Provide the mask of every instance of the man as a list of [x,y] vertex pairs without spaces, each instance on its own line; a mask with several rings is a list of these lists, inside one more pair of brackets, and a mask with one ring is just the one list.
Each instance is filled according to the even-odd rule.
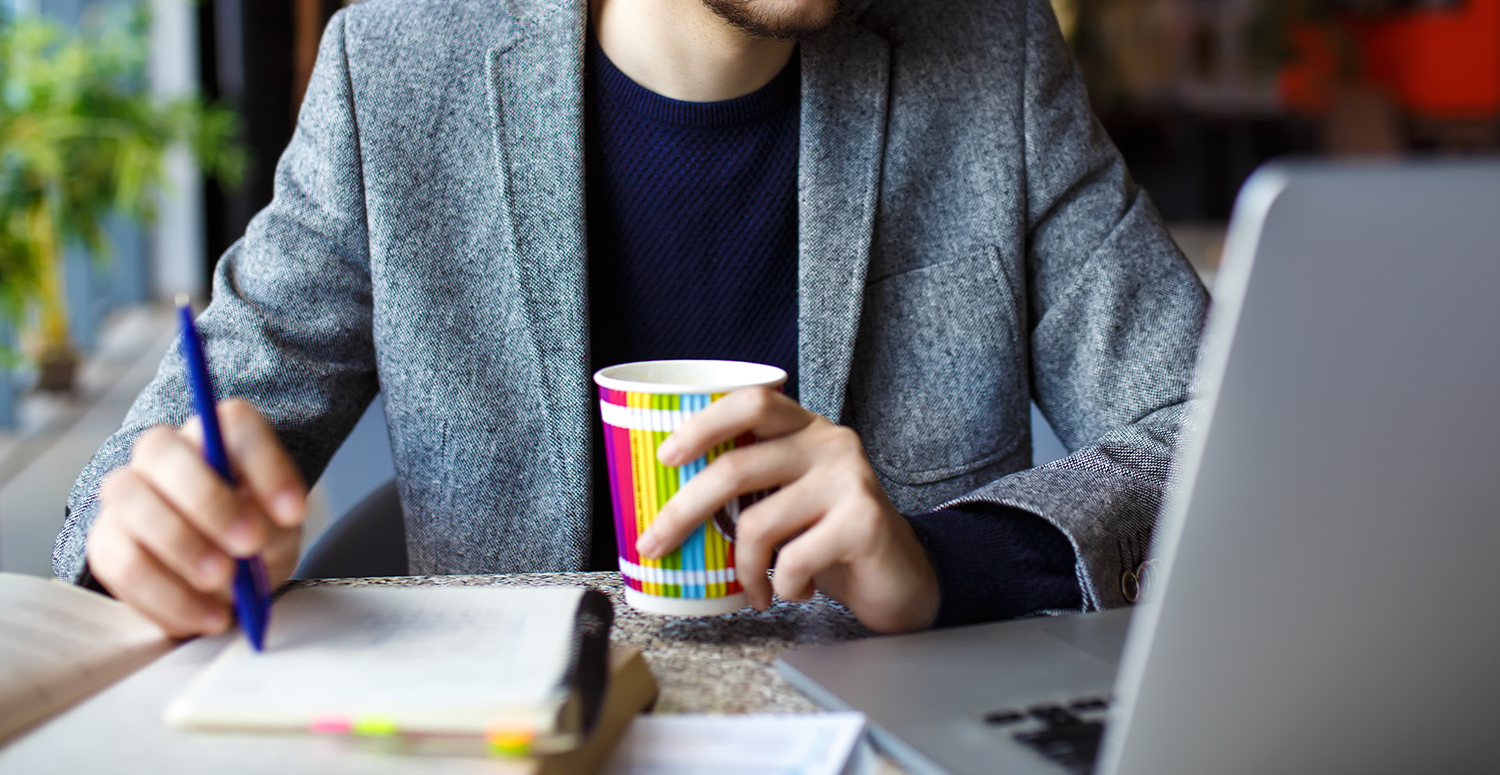
[[[413,573],[510,572],[608,566],[607,498],[591,497],[591,368],[643,357],[753,357],[789,367],[796,399],[764,391],[732,393],[683,427],[660,453],[669,465],[691,459],[718,440],[750,430],[763,442],[717,461],[674,497],[639,546],[647,556],[669,549],[733,493],[781,488],[740,518],[737,568],[753,605],[825,590],[875,630],[894,631],[1040,611],[1125,604],[1122,580],[1144,560],[1180,419],[1206,295],[1096,123],[1045,0],[875,0],[839,11],[835,0],[600,0],[587,9],[569,0],[367,0],[338,14],[327,31],[296,135],[278,167],[276,198],[219,264],[212,305],[199,320],[222,395],[244,396],[220,409],[242,487],[225,488],[198,459],[198,427],[190,418],[180,362],[173,356],[79,480],[53,562],[60,577],[102,586],[181,636],[225,628],[230,558],[263,551],[278,582],[291,572],[306,489],[377,390],[385,394]],[[1029,471],[1029,400],[1035,398],[1074,454]]]

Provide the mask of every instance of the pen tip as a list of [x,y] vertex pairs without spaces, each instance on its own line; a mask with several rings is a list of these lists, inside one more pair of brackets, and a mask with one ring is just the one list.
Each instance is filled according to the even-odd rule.
[[180,307],[187,306],[190,300],[188,294],[184,293],[178,293],[175,298],[176,305]]

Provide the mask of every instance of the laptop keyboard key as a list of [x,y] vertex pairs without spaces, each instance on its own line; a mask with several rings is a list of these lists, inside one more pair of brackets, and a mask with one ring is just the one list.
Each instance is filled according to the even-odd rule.
[[1022,711],[1006,709],[1008,710],[998,710],[989,712],[983,717],[986,724],[998,726],[1017,723],[1028,717]]
[[1063,726],[1054,726],[1038,732],[1019,733],[1015,735],[1017,740],[1032,748],[1046,758],[1061,766],[1074,775],[1091,775],[1097,757],[1104,724],[1100,722],[1081,722]]
[[1108,702],[1105,698],[1093,697],[1071,701],[1066,708],[1059,704],[1038,705],[1027,709],[1026,716],[1042,723],[1043,729],[1024,728],[1013,733],[1015,739],[1075,775],[1089,775],[1093,770],[1105,724],[1098,720],[1084,720],[1073,711],[1090,712],[1106,709]]
[[1029,715],[1043,721],[1050,727],[1056,727],[1077,725],[1082,723],[1081,719],[1065,708],[1059,705],[1039,705],[1028,710]]

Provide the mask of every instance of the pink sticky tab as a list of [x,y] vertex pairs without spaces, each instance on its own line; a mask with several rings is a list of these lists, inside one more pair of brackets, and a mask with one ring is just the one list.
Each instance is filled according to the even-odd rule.
[[310,730],[315,733],[336,734],[348,733],[352,727],[352,721],[347,717],[329,715],[315,718],[310,725]]

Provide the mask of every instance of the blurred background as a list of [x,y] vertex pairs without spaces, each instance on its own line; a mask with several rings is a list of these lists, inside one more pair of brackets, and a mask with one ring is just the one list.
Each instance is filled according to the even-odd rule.
[[[0,570],[49,575],[48,558],[73,478],[114,427],[173,341],[169,299],[184,290],[203,303],[214,263],[271,197],[273,166],[290,138],[324,25],[344,0],[0,0]],[[1087,81],[1096,112],[1201,275],[1212,282],[1236,190],[1256,166],[1278,156],[1396,157],[1414,154],[1466,155],[1494,152],[1500,144],[1500,0],[1052,0],[1060,25]],[[382,407],[377,401],[318,485],[312,534],[329,513],[338,515],[390,476]],[[1042,431],[1035,452],[1039,463],[1063,454],[1054,438]]]

